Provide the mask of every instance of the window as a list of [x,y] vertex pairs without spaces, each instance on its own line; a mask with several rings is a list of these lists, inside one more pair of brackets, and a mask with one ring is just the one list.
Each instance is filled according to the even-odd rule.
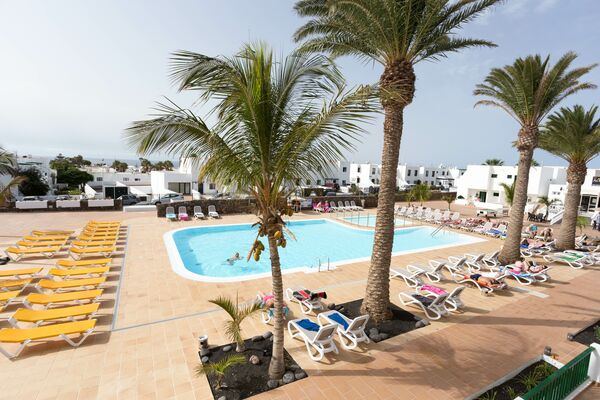
[[512,179],[512,175],[507,175],[507,179]]
[[360,173],[361,172],[361,168],[360,165],[357,169],[357,172]]
[[357,177],[356,182],[356,183],[360,183],[360,177]]
[[317,180],[316,184],[319,185],[321,185],[321,180]]
[[429,172],[427,169],[425,172],[425,176],[428,177],[429,176]]
[[125,177],[122,179],[124,182],[129,181],[129,178]]
[[347,167],[343,167],[342,170],[342,172],[346,172],[347,171]]
[[372,168],[371,174],[374,175],[376,173],[376,169],[374,168]]
[[436,171],[432,171],[432,177],[436,177],[435,176]]
[[407,172],[407,176],[411,176],[411,172],[413,172],[409,169]]
[[96,181],[99,182],[103,181],[103,178],[101,177],[96,177]]
[[414,176],[417,176],[418,175],[418,171],[416,170],[414,170]]
[[491,178],[497,178],[498,175],[496,174],[491,174]]
[[337,183],[337,179],[333,179],[333,183],[336,184]]
[[499,192],[493,192],[493,196],[495,197],[499,197]]
[[342,185],[345,186],[346,184],[346,180],[342,180]]
[[371,181],[374,185],[375,183],[375,179],[371,179]]
[[134,181],[138,182],[139,181],[142,179],[138,178],[134,178]]
[[209,190],[215,190],[216,188],[216,184],[214,183],[209,183]]

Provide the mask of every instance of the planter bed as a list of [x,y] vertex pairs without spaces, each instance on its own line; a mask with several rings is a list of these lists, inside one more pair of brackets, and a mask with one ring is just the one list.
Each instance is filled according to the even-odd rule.
[[[223,381],[223,386],[217,390],[217,381],[213,375],[208,375],[207,377],[213,396],[215,400],[232,400],[243,399],[274,389],[283,384],[287,384],[306,377],[306,372],[300,368],[287,351],[284,350],[284,356],[286,371],[283,379],[279,381],[268,381],[268,371],[273,343],[271,333],[267,331],[264,335],[245,340],[246,351],[240,353],[236,353],[234,344],[220,346],[208,347],[209,354],[204,354],[206,349],[198,353],[203,364],[219,361],[230,355],[243,355],[246,359],[246,363],[232,366],[226,371]],[[253,356],[257,356],[260,364],[254,365],[248,360]]]
[[596,337],[596,332],[600,333],[600,319],[592,324],[574,334],[569,334],[568,339],[582,344],[588,346],[594,343],[600,344],[600,338]]
[[[378,325],[369,319],[365,331],[373,342],[378,342],[419,328],[428,325],[429,321],[420,318],[404,310],[392,303],[391,310],[393,315],[392,319]],[[352,319],[361,315],[360,310],[363,299],[360,299],[349,302],[340,304],[336,307],[342,306],[339,312]]]
[[[475,398],[479,400],[512,400],[519,396],[521,396],[543,381],[548,376],[558,369],[542,359],[533,363],[519,371],[516,375],[512,374],[508,376],[515,375],[510,378],[488,390]],[[523,383],[523,379],[535,373],[536,369],[543,369],[543,372],[540,371],[536,384],[529,388]]]

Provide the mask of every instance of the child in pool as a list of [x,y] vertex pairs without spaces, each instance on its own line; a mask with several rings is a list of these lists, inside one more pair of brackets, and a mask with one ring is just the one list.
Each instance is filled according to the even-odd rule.
[[235,261],[237,261],[241,259],[239,252],[236,252],[234,255],[226,260],[229,265],[233,265]]

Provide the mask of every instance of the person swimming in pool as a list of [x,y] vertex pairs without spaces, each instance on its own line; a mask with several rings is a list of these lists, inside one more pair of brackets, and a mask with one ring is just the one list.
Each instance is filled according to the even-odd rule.
[[239,252],[236,252],[234,255],[226,260],[229,265],[233,265],[235,261],[241,260],[241,258]]

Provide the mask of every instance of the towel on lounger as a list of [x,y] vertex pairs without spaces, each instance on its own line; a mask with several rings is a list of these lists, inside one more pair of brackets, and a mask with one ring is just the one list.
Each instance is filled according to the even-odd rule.
[[333,313],[329,315],[329,318],[333,321],[341,325],[345,331],[347,329],[349,325],[342,315],[338,313]]
[[430,306],[433,301],[429,298],[421,295],[415,294],[412,295],[412,296],[426,306]]
[[306,330],[311,331],[315,331],[315,332],[319,331],[320,327],[319,325],[313,322],[308,319],[304,319],[297,321],[297,325]]

